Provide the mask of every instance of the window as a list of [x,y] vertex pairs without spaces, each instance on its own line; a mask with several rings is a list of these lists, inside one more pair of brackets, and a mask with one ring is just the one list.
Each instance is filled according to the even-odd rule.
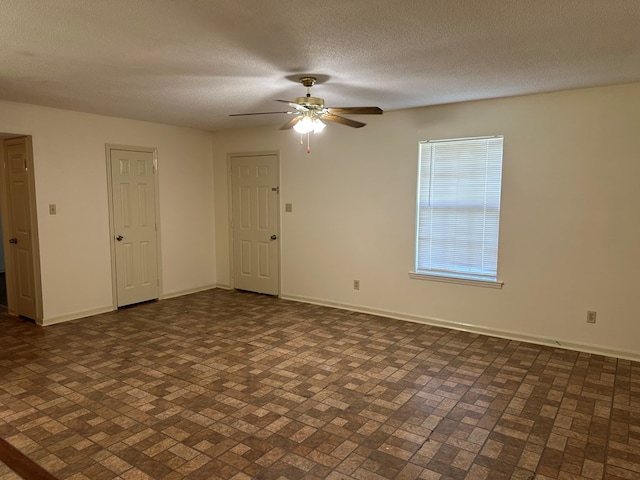
[[497,267],[501,188],[503,136],[420,142],[415,263],[415,272],[411,272],[411,278],[437,278],[441,280],[501,287],[501,283],[497,281]]

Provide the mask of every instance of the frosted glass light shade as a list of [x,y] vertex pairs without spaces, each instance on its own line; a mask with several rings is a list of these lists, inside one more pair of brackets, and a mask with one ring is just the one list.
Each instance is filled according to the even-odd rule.
[[293,127],[295,131],[301,134],[305,134],[309,133],[314,130],[314,122],[309,116],[305,116]]
[[320,133],[326,126],[321,120],[317,119],[313,122],[313,130],[314,134]]

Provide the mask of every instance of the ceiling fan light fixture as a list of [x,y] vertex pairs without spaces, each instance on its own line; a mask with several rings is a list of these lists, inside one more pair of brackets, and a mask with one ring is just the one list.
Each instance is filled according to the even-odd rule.
[[293,127],[295,131],[301,134],[307,134],[314,131],[314,121],[309,115],[304,115],[302,119],[297,123]]
[[311,89],[316,83],[316,77],[305,76],[298,79],[307,90],[307,94],[303,97],[296,97],[293,101],[281,100],[275,101],[287,104],[294,110],[290,111],[268,112],[260,112],[237,114],[230,114],[234,116],[275,114],[280,113],[294,115],[291,119],[280,128],[280,130],[288,130],[292,128],[300,135],[300,143],[304,144],[302,136],[306,135],[308,154],[310,150],[310,133],[319,134],[327,125],[320,119],[354,128],[365,127],[365,123],[342,116],[351,114],[360,115],[369,115],[382,114],[384,110],[375,106],[353,107],[325,107],[325,103],[323,98],[311,96]]

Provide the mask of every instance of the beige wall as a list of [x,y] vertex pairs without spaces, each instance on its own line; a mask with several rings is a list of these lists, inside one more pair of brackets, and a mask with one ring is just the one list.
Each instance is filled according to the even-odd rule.
[[[109,143],[158,148],[161,245],[161,260],[164,296],[206,288],[215,284],[213,181],[211,134],[203,131],[33,106],[0,102],[0,132],[33,135],[33,140],[43,291],[44,322],[49,323],[112,308],[112,294],[110,245],[105,144]],[[57,204],[57,216],[48,215],[48,204]]]
[[[228,200],[226,165],[228,153],[278,150],[281,155],[281,213],[282,293],[285,297],[502,334],[640,358],[640,304],[635,300],[639,290],[640,198],[640,134],[640,83],[392,112],[368,119],[369,125],[360,131],[333,124],[312,141],[312,154],[306,154],[295,134],[270,127],[209,134],[201,131],[32,106],[0,102],[0,132],[33,135],[45,322],[74,317],[112,307],[105,143],[158,147],[163,290],[165,296],[231,283],[229,269]],[[505,284],[502,290],[416,280],[407,277],[413,265],[413,251],[417,141],[491,134],[505,135],[499,277]],[[598,311],[597,325],[586,325],[586,310]],[[58,205],[57,216],[47,215],[50,202]],[[360,279],[361,291],[352,290],[352,280]],[[293,213],[284,213],[284,202],[293,204]]]
[[[385,113],[382,117],[368,117],[369,125],[360,131],[333,124],[312,141],[312,153],[307,155],[293,132],[282,132],[273,127],[214,134],[217,280],[220,285],[230,285],[226,159],[228,153],[279,149],[281,156],[281,205],[282,293],[284,297],[387,314],[403,318],[453,325],[540,341],[640,358],[640,281],[640,186],[640,84],[518,97]],[[419,140],[463,137],[504,134],[503,188],[498,277],[505,283],[502,290],[408,279],[413,263],[417,146]],[[597,310],[597,324],[586,324],[586,310]],[[360,279],[361,291],[353,291],[352,280]],[[284,203],[293,203],[293,213],[284,213]]]

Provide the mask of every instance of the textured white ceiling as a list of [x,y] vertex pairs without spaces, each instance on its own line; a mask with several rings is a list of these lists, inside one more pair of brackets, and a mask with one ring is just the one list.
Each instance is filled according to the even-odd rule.
[[321,81],[311,93],[324,98],[329,106],[378,106],[387,110],[563,89],[640,81],[640,0],[315,0],[0,0],[0,99],[213,130],[286,122],[286,116],[228,117],[232,113],[281,110],[283,106],[272,100],[303,96],[306,90],[294,81],[302,74],[317,74]]

